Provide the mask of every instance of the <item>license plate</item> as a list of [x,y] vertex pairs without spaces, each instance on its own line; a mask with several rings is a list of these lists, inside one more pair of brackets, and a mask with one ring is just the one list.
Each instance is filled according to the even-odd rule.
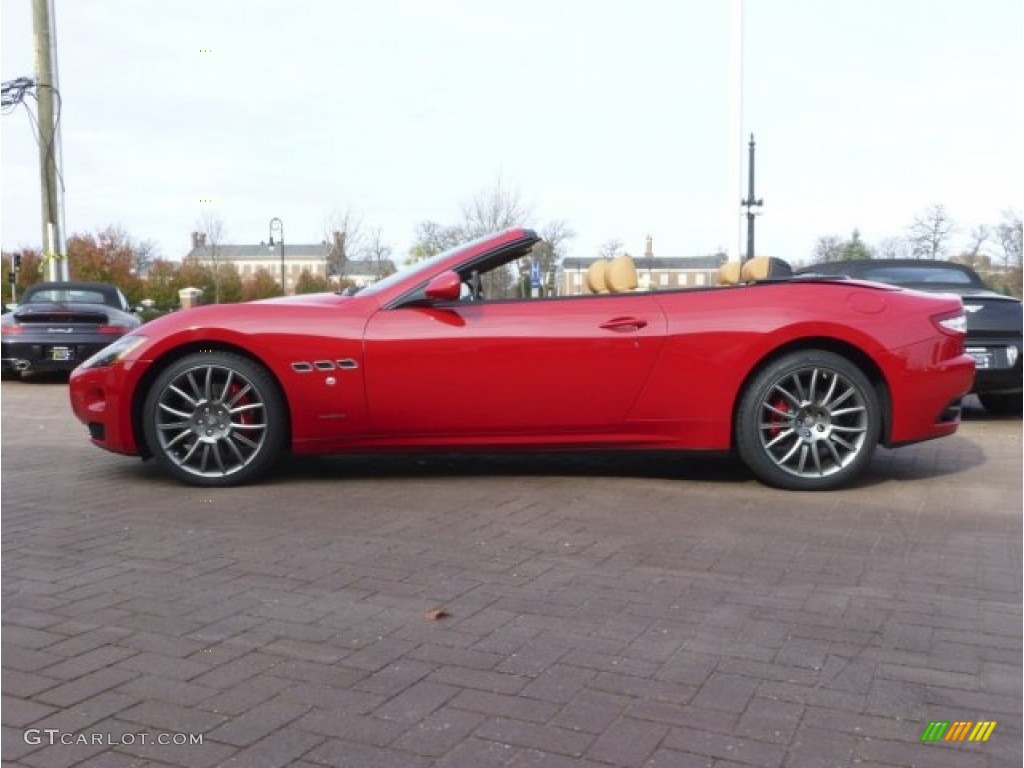
[[967,348],[966,353],[974,358],[977,370],[992,368],[993,360],[993,353],[983,348]]
[[69,347],[53,347],[51,351],[51,359],[54,361],[70,361],[74,359],[73,349]]

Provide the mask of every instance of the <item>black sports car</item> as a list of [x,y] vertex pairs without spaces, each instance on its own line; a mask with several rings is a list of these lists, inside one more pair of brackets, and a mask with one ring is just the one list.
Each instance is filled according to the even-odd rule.
[[922,291],[952,293],[960,295],[964,305],[967,327],[966,352],[975,358],[976,370],[973,391],[990,412],[1002,414],[1021,414],[1024,398],[1024,378],[1021,358],[1024,317],[1021,300],[988,290],[978,274],[972,268],[954,262],[922,259],[869,259],[821,263],[800,270],[800,274],[845,275],[857,279],[898,285]]
[[115,286],[103,283],[79,282],[47,282],[28,287],[22,300],[14,311],[3,315],[0,324],[2,332],[2,372],[4,379],[23,372],[70,371],[82,361],[141,324],[140,318],[134,315],[123,293]]

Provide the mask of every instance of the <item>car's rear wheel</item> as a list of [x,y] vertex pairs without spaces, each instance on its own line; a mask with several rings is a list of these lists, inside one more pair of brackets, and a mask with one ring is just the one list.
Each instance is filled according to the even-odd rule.
[[267,370],[249,359],[232,353],[213,351],[189,355],[173,363],[158,375],[147,396],[143,409],[144,431],[150,451],[171,474],[188,484],[215,487],[241,484],[260,477],[274,463],[284,447],[286,428],[285,404],[274,380]]
[[822,350],[807,350],[788,354],[773,362],[755,376],[741,397],[735,428],[735,442],[741,457],[753,473],[765,483],[790,490],[827,490],[849,483],[860,473],[871,459],[880,434],[881,411],[877,395],[869,380],[858,367],[842,356]]
[[986,410],[995,415],[1021,415],[1024,404],[1024,398],[1020,393],[1012,394],[1003,394],[987,393],[989,394],[978,394],[979,399]]

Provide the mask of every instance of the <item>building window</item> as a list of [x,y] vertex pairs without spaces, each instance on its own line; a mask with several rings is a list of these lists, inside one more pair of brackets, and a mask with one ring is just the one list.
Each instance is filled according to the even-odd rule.
[[707,275],[704,273],[698,273],[696,276],[696,286],[702,286],[706,285],[706,281]]

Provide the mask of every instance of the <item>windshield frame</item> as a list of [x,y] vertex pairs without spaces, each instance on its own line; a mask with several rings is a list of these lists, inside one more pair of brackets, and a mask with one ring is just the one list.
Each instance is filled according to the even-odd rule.
[[493,239],[494,235],[490,234],[450,248],[426,259],[406,264],[390,275],[360,290],[357,295],[364,296],[378,294],[422,272],[429,272],[437,266],[460,253],[471,249],[488,240]]

